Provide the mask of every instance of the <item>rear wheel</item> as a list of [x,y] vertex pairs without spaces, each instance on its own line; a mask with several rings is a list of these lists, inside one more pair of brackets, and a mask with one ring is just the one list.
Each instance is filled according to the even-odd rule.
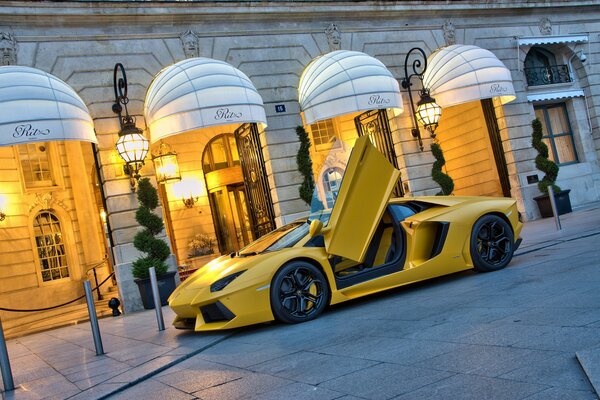
[[276,274],[273,280],[270,293],[272,310],[275,317],[282,322],[291,323],[297,323],[311,320],[315,318],[322,312],[326,305],[329,295],[329,289],[326,279],[321,271],[316,267],[308,262],[300,261],[293,261],[280,269]]
[[486,272],[498,270],[504,268],[511,261],[514,251],[514,236],[510,225],[503,219],[496,215],[485,215],[477,220],[473,227],[470,242],[470,251],[474,266],[477,271]]

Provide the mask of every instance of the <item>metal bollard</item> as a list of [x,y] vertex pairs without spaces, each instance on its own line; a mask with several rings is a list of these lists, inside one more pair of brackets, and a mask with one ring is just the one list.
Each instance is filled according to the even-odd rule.
[[552,210],[557,230],[561,230],[562,229],[556,205],[554,194],[552,187],[553,186],[548,186],[548,192]]
[[105,353],[104,352],[97,318],[93,296],[90,282],[87,279],[84,283],[84,287],[89,316],[90,318],[91,328],[93,336],[96,352],[97,355],[101,355]]
[[149,268],[151,285],[155,308],[159,332],[165,329],[163,316],[162,313],[162,307],[159,294],[158,285],[157,281],[155,267]]
[[6,392],[14,390],[14,384],[11,367],[3,331],[1,320],[0,321],[0,365],[1,373],[3,381],[4,388]]

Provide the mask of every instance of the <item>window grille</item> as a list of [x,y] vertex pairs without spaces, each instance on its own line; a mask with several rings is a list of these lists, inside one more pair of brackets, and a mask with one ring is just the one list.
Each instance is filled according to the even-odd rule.
[[37,250],[40,263],[42,279],[45,282],[53,281],[70,277],[67,258],[61,227],[59,220],[53,213],[46,211],[42,211],[35,217],[34,224],[34,233]]

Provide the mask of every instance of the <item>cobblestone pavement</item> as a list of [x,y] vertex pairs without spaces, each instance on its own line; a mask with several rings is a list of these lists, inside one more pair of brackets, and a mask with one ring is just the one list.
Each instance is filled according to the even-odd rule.
[[[299,325],[267,324],[219,334],[199,334],[169,329],[157,333],[153,310],[100,321],[106,355],[96,357],[88,324],[54,330],[8,341],[17,391],[2,394],[3,399],[55,398],[168,399],[363,399],[597,399],[594,389],[576,356],[597,378],[600,343],[600,245],[600,210],[592,207],[563,217],[563,231],[556,233],[552,220],[535,221],[526,225],[523,247],[508,268],[494,273],[480,274],[469,271],[390,291],[331,308],[316,320]],[[164,308],[166,321],[172,318],[168,308]]]

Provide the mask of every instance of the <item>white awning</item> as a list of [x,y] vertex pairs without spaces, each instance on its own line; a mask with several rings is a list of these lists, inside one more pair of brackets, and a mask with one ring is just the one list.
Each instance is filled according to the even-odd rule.
[[424,75],[423,85],[430,90],[430,94],[440,106],[447,107],[477,100],[499,97],[503,104],[511,101],[516,98],[511,75],[507,67],[491,52],[476,46],[468,45],[452,45],[435,50],[428,58],[427,70]]
[[248,77],[242,72],[225,62],[207,58],[191,58],[179,62],[164,69],[155,77],[147,91],[144,108],[144,113],[150,132],[150,141],[155,142],[165,137],[194,130],[200,128],[230,124],[257,123],[266,127],[266,118],[262,98]]
[[589,38],[588,35],[582,34],[578,34],[576,35],[548,36],[526,37],[521,37],[517,38],[518,45],[521,46],[545,45],[549,44],[572,43],[583,43],[588,42]]
[[299,88],[299,103],[304,115],[304,122],[309,125],[321,120],[327,119],[346,114],[374,109],[392,109],[396,116],[404,110],[398,82],[382,62],[364,53],[355,51],[339,50],[315,58],[305,69],[300,79]]
[[0,146],[8,146],[22,143],[73,140],[86,141],[97,143],[93,121],[85,104],[75,91],[66,83],[52,75],[38,69],[22,66],[0,66]]
[[585,96],[583,90],[573,90],[571,91],[566,91],[554,92],[538,94],[528,95],[527,98],[528,102],[536,102],[552,100],[566,98],[581,97]]

